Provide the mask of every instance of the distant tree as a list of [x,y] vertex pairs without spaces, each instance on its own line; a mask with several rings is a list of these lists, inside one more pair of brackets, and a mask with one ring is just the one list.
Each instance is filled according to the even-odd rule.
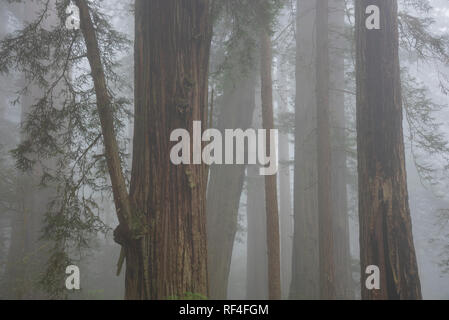
[[[268,288],[269,299],[281,299],[280,259],[280,249],[279,218],[277,192],[277,175],[270,175],[265,177],[265,190],[267,229],[268,277]],[[271,36],[267,27],[262,24],[260,32],[261,62],[260,66],[261,72],[261,91],[262,113],[262,120],[263,128],[267,130],[267,145],[266,149],[270,151],[270,139],[269,137],[270,129],[274,129],[273,100],[272,65],[272,47]],[[260,21],[269,21],[267,14],[268,10],[261,5],[259,15]]]
[[329,98],[329,0],[322,0],[317,2],[316,13],[316,46],[317,50],[316,65],[317,123],[317,142],[318,190],[318,217],[319,239],[319,263],[320,295],[321,299],[335,299],[335,273],[334,250],[333,225],[333,210],[331,202],[332,198],[331,185],[332,172],[331,171],[331,144]]
[[[251,127],[255,105],[256,88],[258,71],[256,57],[257,38],[255,37],[256,21],[250,11],[251,4],[241,5],[240,2],[237,9],[232,6],[230,12],[224,11],[220,20],[215,22],[215,42],[219,44],[214,56],[219,61],[215,61],[215,71],[211,76],[213,81],[214,99],[211,103],[216,115],[216,122],[209,125],[221,131],[224,136],[225,129],[240,129],[245,130]],[[228,282],[235,239],[238,228],[238,214],[245,176],[246,165],[211,165],[210,170],[207,194],[208,266],[210,293],[210,297],[214,299],[227,299]],[[248,19],[242,22],[242,15],[249,15]]]
[[[258,64],[256,50],[259,44],[259,40],[257,36],[261,26],[253,3],[231,0],[215,2],[215,11],[220,13],[216,32],[217,38],[223,37],[221,29],[225,27],[226,41],[222,44],[224,59],[212,76],[216,83],[214,88],[217,95],[214,104],[216,119],[215,126],[220,130],[236,128],[245,130],[251,126],[255,106],[256,74],[258,70]],[[233,165],[231,166],[212,166],[210,172],[210,181],[208,187],[207,209],[208,215],[208,244],[210,293],[212,298],[226,298],[231,261],[236,232],[238,228],[238,211],[245,173],[246,165]],[[264,23],[270,23],[275,20],[278,11],[275,9],[282,5],[283,0],[271,0],[261,2],[272,8]]]
[[292,262],[292,278],[290,290],[290,299],[319,299],[318,219],[317,176],[317,161],[316,106],[316,65],[315,60],[316,46],[315,35],[316,18],[315,11],[317,0],[297,0],[296,27],[296,88],[295,115],[288,119],[296,119],[289,126],[294,128],[295,136],[294,183],[294,228]]
[[332,175],[331,182],[332,205],[333,211],[333,227],[336,299],[354,299],[354,282],[352,278],[350,246],[349,217],[348,206],[347,177],[348,173],[347,162],[348,157],[347,152],[347,121],[345,93],[345,51],[348,46],[348,42],[345,36],[345,0],[329,0],[329,97],[331,144],[331,171]]
[[[279,169],[278,173],[279,179],[279,203],[280,225],[281,260],[281,262],[282,297],[287,298],[289,293],[289,289],[291,281],[291,266],[293,226],[293,212],[291,188],[290,148],[289,134],[281,131],[279,135]],[[278,104],[278,111],[281,115],[285,113],[288,107],[285,100],[284,102],[279,93],[276,100]],[[278,78],[279,86],[285,88],[287,84],[281,79],[285,79],[286,70],[281,74],[279,71]],[[287,63],[286,68],[291,67]],[[284,60],[282,64],[286,63]]]
[[[246,178],[248,191],[247,194],[247,248],[246,293],[246,299],[251,300],[264,300],[268,299],[268,273],[267,240],[267,234],[262,230],[266,230],[266,209],[265,192],[263,192],[265,185],[265,178],[259,174],[259,168],[256,164],[248,166]],[[261,122],[260,106],[257,115]]]

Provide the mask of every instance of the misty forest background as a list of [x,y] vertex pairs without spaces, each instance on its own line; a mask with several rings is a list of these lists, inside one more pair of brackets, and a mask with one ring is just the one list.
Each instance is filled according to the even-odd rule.
[[[445,0],[259,0],[145,0],[72,1],[80,8],[81,30],[67,30],[67,0],[0,1],[0,298],[5,299],[269,299],[449,299],[449,108],[449,3]],[[258,165],[190,165],[174,166],[169,161],[170,131],[181,127],[191,130],[193,120],[202,120],[203,129],[279,128],[279,171],[276,176],[260,177]],[[369,293],[361,283],[362,270],[373,263],[381,267],[381,290]],[[65,290],[65,266],[76,264],[81,270],[81,291]],[[370,3],[380,6],[381,30],[365,30],[365,9]]]

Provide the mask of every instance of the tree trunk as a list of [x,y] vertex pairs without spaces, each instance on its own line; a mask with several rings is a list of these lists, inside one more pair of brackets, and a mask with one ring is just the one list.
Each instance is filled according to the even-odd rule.
[[329,0],[321,0],[317,2],[316,13],[316,22],[317,30],[316,34],[317,50],[316,69],[317,75],[316,84],[317,104],[318,164],[318,198],[319,232],[319,257],[320,287],[320,295],[321,299],[331,299],[335,298],[334,262],[333,233],[333,222],[331,200],[331,149],[329,103],[329,49],[328,24]]
[[[265,180],[266,214],[267,222],[267,238],[268,260],[268,264],[269,300],[281,299],[280,259],[279,219],[278,210],[277,187],[277,175],[266,175]],[[272,83],[272,48],[271,39],[267,31],[263,30],[261,36],[261,86],[262,114],[263,128],[267,130],[267,143],[266,150],[270,150],[270,139],[269,137],[270,129],[274,129],[273,106]]]
[[139,218],[146,228],[142,237],[126,245],[126,299],[165,299],[171,297],[180,298],[189,294],[208,296],[205,199],[206,181],[206,167],[202,165],[173,165],[170,160],[170,133],[177,128],[186,128],[192,136],[194,120],[202,121],[202,130],[206,130],[207,118],[208,67],[211,33],[209,18],[209,2],[205,0],[184,1],[180,0],[136,0],[135,71],[135,115],[133,153],[133,162],[130,197]]
[[[287,299],[289,292],[288,293],[291,280],[291,274],[292,238],[293,233],[292,222],[293,224],[292,213],[291,188],[290,169],[289,160],[290,162],[290,146],[288,134],[281,133],[279,136],[279,158],[280,162],[279,175],[279,184],[280,188],[279,192],[280,206],[281,253],[281,277],[282,297]],[[286,110],[282,106],[280,110]]]
[[316,0],[297,0],[297,7],[296,69],[295,144],[294,195],[294,229],[292,259],[292,278],[290,292],[290,299],[319,299],[319,277],[318,238],[318,228],[317,171],[316,99],[315,90],[316,83],[315,60],[316,47],[315,38],[315,26],[316,18],[315,14]]
[[[266,211],[265,200],[265,193],[261,190],[265,189],[265,178],[259,174],[259,165],[250,165],[247,169],[247,255],[246,298],[249,300],[264,300],[268,299],[268,267],[267,246],[266,221],[264,215]],[[256,111],[254,117],[253,127],[258,129],[262,126],[260,98],[258,98]]]
[[[387,1],[379,0],[356,0],[357,96],[357,111],[359,198],[360,242],[362,299],[421,299],[421,289],[412,234],[412,226],[408,198],[402,123],[403,119],[398,46],[398,9],[396,0]],[[377,5],[380,9],[380,30],[369,30],[365,27],[366,11],[367,5]],[[365,285],[366,277],[365,270],[369,265],[376,265],[380,270],[380,290],[368,290]]]
[[268,299],[268,267],[267,250],[266,229],[266,220],[263,214],[265,212],[265,194],[260,190],[265,186],[264,177],[260,176],[258,166],[253,165],[248,167],[247,185],[248,189],[247,204],[247,263],[246,298],[249,300],[264,300]]
[[332,201],[334,212],[333,227],[334,235],[335,283],[337,299],[354,299],[354,285],[352,280],[350,248],[348,212],[347,203],[347,186],[346,177],[347,173],[346,156],[346,130],[344,85],[345,83],[344,54],[347,43],[344,36],[345,20],[345,0],[330,0],[329,4],[330,72],[330,85],[331,87],[329,92],[330,100],[332,147],[331,166],[332,175],[331,184]]
[[[290,147],[289,134],[284,132],[279,132],[279,175],[279,191],[280,227],[281,261],[281,278],[282,298],[287,299],[289,295],[289,290],[291,281],[292,253],[293,219],[293,213],[291,189]],[[277,72],[277,81],[280,89],[287,86],[284,75],[288,73],[288,64],[281,60]],[[280,92],[276,96],[279,115],[285,115],[288,111],[286,100]]]
[[[238,213],[245,173],[246,165],[213,165],[210,169],[210,179],[207,194],[208,256],[208,262],[210,297],[214,299],[227,299],[228,280],[234,243],[238,222]],[[224,89],[223,99],[221,103],[217,129],[224,135],[225,129],[239,129],[246,130],[251,126],[255,104],[256,73],[252,71],[247,74],[243,74],[239,65],[239,55],[231,59],[235,65],[231,73],[231,77],[226,82]]]

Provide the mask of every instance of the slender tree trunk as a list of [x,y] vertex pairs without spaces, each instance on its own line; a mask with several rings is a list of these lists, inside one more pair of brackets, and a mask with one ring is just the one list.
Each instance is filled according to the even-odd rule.
[[[213,165],[210,170],[210,179],[207,194],[208,256],[208,262],[210,297],[214,299],[226,299],[233,247],[238,224],[238,212],[245,174],[246,165]],[[239,50],[232,59],[233,67],[230,78],[225,83],[223,98],[220,105],[217,128],[224,135],[225,129],[239,129],[246,130],[251,126],[255,104],[256,73],[252,71],[242,74],[239,59],[241,54]]]
[[318,203],[319,225],[319,249],[320,295],[321,299],[331,299],[335,298],[334,252],[333,235],[333,222],[331,200],[332,196],[331,191],[331,148],[330,127],[329,94],[329,49],[328,24],[329,0],[321,0],[317,2],[316,15],[316,22],[317,30],[316,34],[317,50],[316,68],[317,76],[317,83],[316,87],[317,99],[318,167]]
[[[283,298],[287,298],[289,293],[289,288],[291,280],[291,269],[292,243],[293,227],[291,191],[290,167],[289,163],[290,159],[289,137],[288,134],[281,133],[279,137],[279,158],[280,162],[279,175],[279,184],[280,188],[279,192],[280,206],[281,253],[281,274],[282,296]],[[282,106],[280,110],[286,110]]]
[[347,43],[344,36],[345,20],[345,0],[330,0],[329,5],[330,71],[330,89],[329,93],[330,99],[332,145],[331,169],[332,173],[331,185],[332,201],[334,211],[333,228],[334,236],[335,282],[337,299],[354,299],[354,285],[352,280],[350,248],[348,212],[347,203],[347,186],[346,177],[347,173],[346,156],[346,131],[344,86],[345,83],[344,54]]
[[[268,261],[269,300],[281,299],[280,259],[279,219],[278,209],[277,188],[277,175],[268,175],[265,179],[266,215],[267,215],[267,239]],[[262,112],[263,128],[267,130],[267,145],[266,150],[270,150],[269,130],[274,129],[273,106],[272,83],[272,48],[271,39],[267,31],[262,31],[261,40],[261,84]]]
[[[266,211],[265,198],[265,182],[265,178],[259,174],[259,165],[250,165],[247,169],[247,264],[246,287],[247,288],[246,297],[249,300],[264,300],[268,299],[268,267],[267,244],[266,223],[266,219],[264,215]],[[253,119],[253,127],[258,129],[262,127],[260,96],[259,91],[259,95],[256,99],[256,111]]]
[[263,214],[266,212],[265,205],[265,193],[262,191],[265,185],[264,177],[259,175],[259,167],[255,165],[248,166],[247,183],[247,187],[248,191],[247,196],[247,263],[246,289],[247,287],[246,298],[249,300],[264,300],[268,299],[268,269],[267,242],[266,225],[266,220]]
[[[403,119],[398,46],[398,9],[396,0],[387,1],[379,0],[356,0],[357,96],[357,111],[359,198],[360,242],[362,299],[421,299],[421,289],[412,234],[412,226],[408,198],[402,123]],[[368,30],[365,26],[365,12],[368,5],[376,5],[380,10],[380,30]],[[380,270],[380,290],[368,290],[365,285],[366,277],[365,270],[369,265],[376,265]]]
[[[290,283],[291,283],[292,251],[293,223],[293,212],[291,188],[290,143],[289,138],[289,134],[284,132],[279,132],[279,160],[280,164],[279,169],[279,191],[280,227],[281,261],[281,278],[282,298],[287,299],[289,295]],[[281,60],[277,72],[277,81],[280,88],[284,88],[288,85],[285,80],[285,74],[288,73],[288,64]],[[288,112],[286,101],[286,97],[282,96],[282,92],[278,92],[276,99],[278,107],[278,114],[282,115]]]
[[315,88],[316,84],[315,59],[316,48],[315,37],[316,15],[315,17],[316,0],[297,0],[297,9],[296,71],[295,142],[294,198],[294,229],[292,259],[292,278],[290,292],[290,299],[319,299],[319,282],[318,231],[317,168],[316,99]]

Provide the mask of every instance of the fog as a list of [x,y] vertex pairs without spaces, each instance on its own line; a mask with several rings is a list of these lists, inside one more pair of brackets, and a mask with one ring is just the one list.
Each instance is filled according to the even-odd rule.
[[[322,290],[322,253],[319,242],[323,241],[321,177],[324,164],[330,178],[327,189],[332,222],[325,230],[331,230],[332,258],[334,293],[331,299],[362,299],[365,283],[360,249],[374,238],[360,239],[359,212],[359,195],[372,190],[359,183],[358,156],[357,139],[357,115],[361,119],[357,98],[362,86],[356,86],[359,43],[357,38],[354,1],[329,0],[326,46],[328,50],[327,87],[329,160],[322,163],[320,121],[320,42],[315,0],[266,0],[269,11],[260,22],[260,9],[249,1],[210,1],[212,32],[208,60],[202,64],[201,38],[183,39],[183,29],[155,17],[147,25],[131,0],[88,1],[99,44],[117,149],[117,158],[130,201],[144,231],[133,239],[149,264],[133,265],[128,240],[121,242],[118,225],[123,225],[110,157],[98,89],[89,49],[85,44],[84,21],[80,30],[69,31],[66,26],[68,0],[0,1],[0,145],[0,299],[161,299],[192,298],[265,300],[271,298],[279,275],[280,299],[327,299]],[[449,299],[449,30],[449,3],[445,0],[399,0],[398,36],[403,122],[403,143],[407,192],[404,198],[410,208],[411,224],[384,231],[385,243],[373,241],[372,248],[385,247],[387,259],[398,256],[415,251],[423,299]],[[258,173],[262,164],[198,166],[182,163],[180,171],[169,160],[169,134],[177,125],[189,131],[193,120],[203,120],[203,129],[215,128],[224,135],[226,129],[267,129],[263,48],[260,35],[265,28],[271,28],[272,113],[279,138],[277,142],[278,170],[274,177],[276,193],[270,193],[270,179]],[[66,266],[77,265],[80,275],[80,290],[66,288]],[[395,243],[391,230],[412,235],[413,248],[401,237]],[[278,228],[267,224],[272,207],[276,208]],[[160,26],[140,34],[150,44],[138,42],[141,26]],[[279,230],[277,253],[272,250],[273,229]],[[207,84],[202,86],[199,71],[207,69]],[[401,156],[383,155],[390,161],[401,161]],[[376,141],[366,141],[368,149],[376,150]],[[401,265],[396,271],[407,277],[407,268]],[[162,187],[152,192],[150,180]],[[144,289],[138,294],[131,292],[134,285]],[[43,21],[32,27],[44,9]],[[144,276],[131,279],[137,269]],[[273,260],[280,270],[273,274]],[[393,215],[401,212],[392,204]],[[170,70],[173,60],[180,64]],[[187,16],[197,9],[187,8]],[[186,30],[191,19],[184,20]]]

